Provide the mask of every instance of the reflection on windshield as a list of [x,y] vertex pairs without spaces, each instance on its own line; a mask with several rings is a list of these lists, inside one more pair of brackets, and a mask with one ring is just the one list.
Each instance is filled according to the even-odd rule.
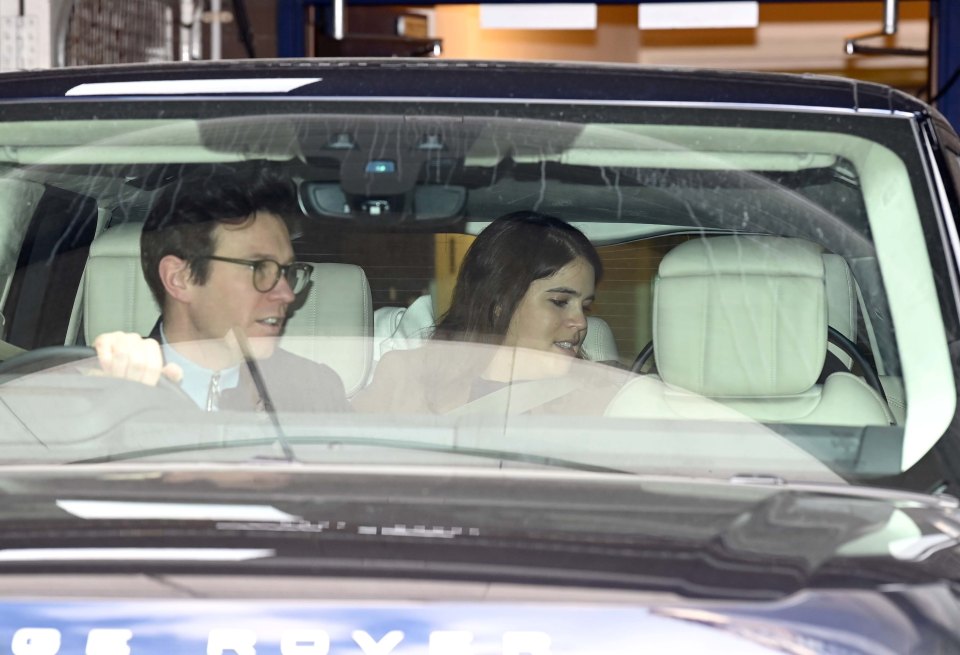
[[[352,114],[330,106],[277,108],[268,124],[238,104],[223,116],[200,102],[197,117],[159,120],[147,114],[96,121],[19,121],[0,125],[0,140],[32,147],[5,149],[3,189],[15,218],[1,226],[8,286],[3,309],[11,355],[0,366],[2,414],[13,460],[77,462],[132,458],[292,462],[379,461],[538,466],[591,471],[726,476],[739,474],[834,479],[898,472],[928,451],[951,418],[956,397],[948,359],[940,358],[943,322],[935,298],[908,154],[894,152],[886,138],[906,127],[893,121],[881,131],[836,117],[731,116],[694,110],[576,108],[558,115],[555,108],[432,107],[413,119],[382,103]],[[892,435],[883,458],[866,461],[863,448]],[[66,357],[42,349],[63,344],[93,347]],[[910,378],[904,360],[930,364]]]

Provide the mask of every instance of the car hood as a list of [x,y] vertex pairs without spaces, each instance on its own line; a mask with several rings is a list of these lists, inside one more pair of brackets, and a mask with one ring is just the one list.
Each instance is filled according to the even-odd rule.
[[[260,550],[259,557],[202,564],[236,572],[265,572],[281,567],[310,574],[413,575],[426,578],[571,584],[669,592],[692,597],[771,599],[815,587],[877,588],[883,585],[933,583],[958,579],[960,517],[954,499],[839,485],[791,485],[768,478],[741,477],[732,482],[545,470],[407,467],[268,465],[210,468],[182,466],[30,467],[0,472],[0,572],[98,567],[87,555],[88,549],[147,549],[174,544],[179,548]],[[162,556],[124,561],[117,550],[110,569],[191,570],[197,563]]]
[[732,482],[540,470],[262,465],[254,467],[187,467],[89,466],[7,469],[0,478],[0,633],[13,635],[14,652],[52,644],[74,651],[113,648],[133,653],[198,652],[515,653],[625,653],[679,646],[714,653],[898,653],[957,652],[960,608],[955,596],[960,528],[954,499],[855,487],[789,484],[747,475]]

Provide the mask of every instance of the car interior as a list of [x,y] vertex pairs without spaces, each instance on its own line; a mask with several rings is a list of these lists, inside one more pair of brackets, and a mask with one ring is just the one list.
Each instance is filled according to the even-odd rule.
[[[352,397],[372,381],[379,359],[389,351],[422,347],[445,311],[462,257],[477,234],[496,217],[524,209],[551,214],[580,228],[597,247],[605,268],[583,348],[584,359],[635,373],[605,410],[609,418],[685,417],[702,398],[712,400],[715,414],[699,405],[695,416],[717,418],[727,413],[765,423],[896,427],[907,434],[941,433],[953,414],[953,379],[947,358],[938,361],[943,322],[938,305],[915,308],[916,299],[937,294],[922,226],[930,201],[917,188],[910,162],[879,141],[899,133],[888,124],[870,126],[866,137],[834,123],[782,119],[773,130],[766,115],[751,121],[692,110],[593,110],[560,120],[557,108],[508,108],[498,120],[478,116],[484,107],[399,119],[377,105],[356,115],[320,112],[205,119],[119,119],[83,123],[30,121],[0,125],[0,167],[0,232],[5,345],[11,353],[49,346],[90,344],[97,334],[117,330],[148,334],[159,314],[139,268],[139,232],[156,192],[191,170],[212,164],[273,168],[296,184],[300,209],[293,238],[297,259],[315,265],[309,290],[297,299],[281,347],[334,368]],[[911,375],[906,360],[928,362]]]

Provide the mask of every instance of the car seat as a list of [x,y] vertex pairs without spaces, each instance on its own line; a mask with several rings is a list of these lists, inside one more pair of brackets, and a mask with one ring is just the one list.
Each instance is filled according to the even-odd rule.
[[[330,366],[343,380],[348,396],[366,385],[372,365],[372,303],[369,285],[362,269],[352,264],[315,264],[310,286],[291,307],[281,344],[284,349]],[[161,312],[151,294],[141,271],[140,256],[140,234],[142,225],[128,223],[107,228],[92,242],[82,284],[83,339],[90,344],[99,334],[118,330],[146,335],[151,331]]]
[[769,236],[727,236],[689,241],[671,250],[662,261],[654,284],[653,342],[661,384],[652,385],[647,375],[625,385],[608,407],[607,414],[619,416],[686,416],[696,406],[694,418],[710,404],[691,402],[695,399],[710,399],[739,415],[766,422],[842,425],[889,425],[893,419],[883,398],[860,378],[848,372],[832,373],[821,386],[817,382],[827,350],[827,308],[824,260],[818,246],[804,240]]

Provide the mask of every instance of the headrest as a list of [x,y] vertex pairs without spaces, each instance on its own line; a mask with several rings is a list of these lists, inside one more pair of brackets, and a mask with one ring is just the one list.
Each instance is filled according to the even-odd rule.
[[[432,295],[428,294],[417,297],[408,307],[387,307],[378,309],[377,313],[381,315],[381,328],[388,331],[379,333],[385,337],[378,344],[379,351],[376,355],[378,359],[388,352],[395,350],[407,350],[421,347],[433,336],[436,325],[435,303]],[[392,326],[387,321],[392,321]]]
[[83,313],[85,342],[89,344],[99,334],[115,331],[135,332],[144,335],[149,334],[161,313],[150,292],[142,273],[140,259],[140,242],[141,224],[123,224],[104,230],[91,244],[83,285]]
[[315,264],[310,286],[298,299],[298,303],[289,308],[294,312],[287,320],[280,346],[289,351],[329,366],[341,377],[348,395],[352,395],[365,385],[371,371],[373,355],[373,316],[371,292],[364,270],[358,266],[345,264],[323,263]]
[[655,282],[653,340],[658,371],[666,383],[711,397],[765,397],[799,394],[813,387],[822,369],[826,351],[827,324],[823,258],[817,245],[798,239],[761,236],[731,236],[689,241],[671,250],[662,261]]
[[587,316],[587,334],[582,346],[583,354],[588,360],[598,362],[614,362],[619,360],[619,351],[610,325],[603,319],[598,316]]

